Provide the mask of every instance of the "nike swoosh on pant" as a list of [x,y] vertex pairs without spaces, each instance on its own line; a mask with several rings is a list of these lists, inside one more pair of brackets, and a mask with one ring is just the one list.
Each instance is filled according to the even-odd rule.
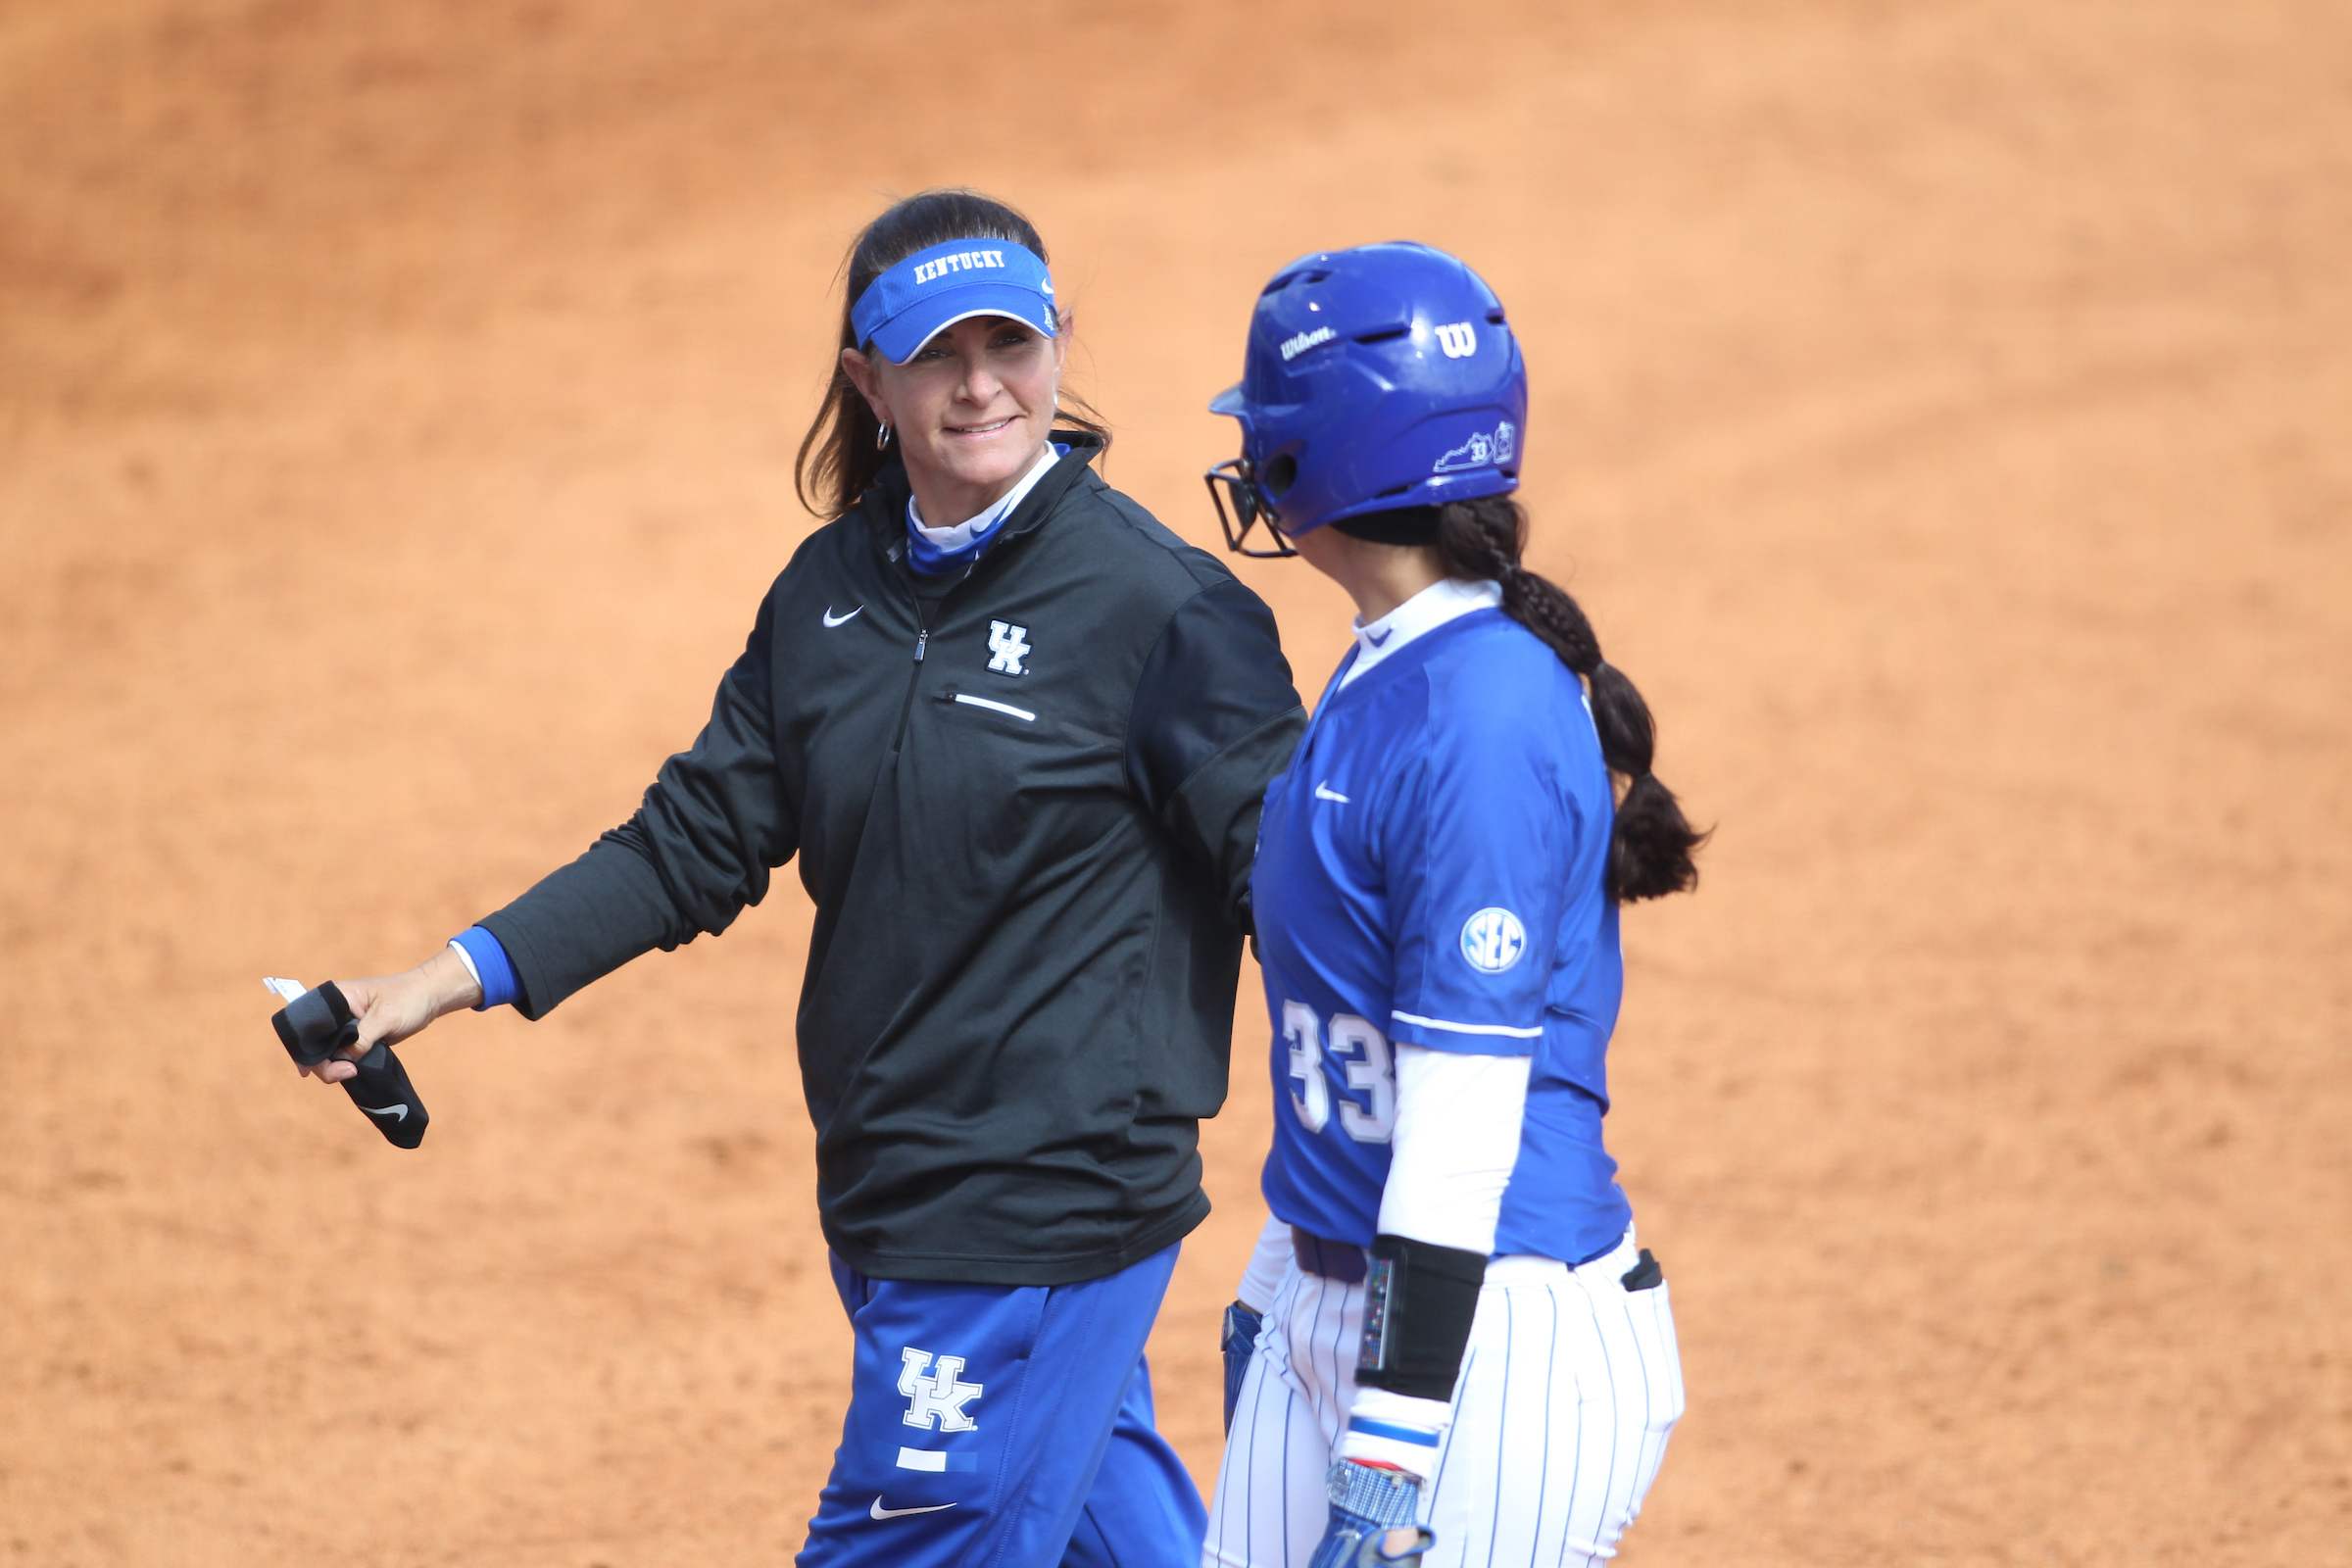
[[849,613],[836,616],[831,611],[829,606],[822,618],[825,627],[832,628],[847,622],[862,612],[863,606],[859,605]]
[[954,1507],[954,1503],[896,1509],[886,1509],[878,1495],[870,1506],[869,1514],[873,1520],[884,1520],[908,1515],[932,1512]]
[[1315,799],[1347,804],[1350,802],[1348,797],[1329,790],[1326,785],[1319,782],[1314,791]]
[[373,1107],[361,1107],[370,1114],[391,1116],[398,1120],[404,1121],[409,1108],[404,1102],[392,1107],[381,1108]]

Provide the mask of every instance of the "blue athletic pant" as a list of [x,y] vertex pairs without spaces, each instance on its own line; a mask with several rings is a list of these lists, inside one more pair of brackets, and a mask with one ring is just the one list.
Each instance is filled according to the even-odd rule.
[[1186,1470],[1155,1430],[1144,1346],[1175,1264],[1173,1247],[1107,1278],[1055,1287],[1000,1287],[873,1280],[832,1258],[833,1278],[855,1329],[854,1388],[840,1445],[798,1568],[1198,1568],[1206,1511]]

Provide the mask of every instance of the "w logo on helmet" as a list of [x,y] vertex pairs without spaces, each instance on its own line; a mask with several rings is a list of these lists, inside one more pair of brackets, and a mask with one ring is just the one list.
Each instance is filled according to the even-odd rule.
[[1469,320],[1438,325],[1434,329],[1441,350],[1449,359],[1469,358],[1476,353],[1477,341],[1474,323]]

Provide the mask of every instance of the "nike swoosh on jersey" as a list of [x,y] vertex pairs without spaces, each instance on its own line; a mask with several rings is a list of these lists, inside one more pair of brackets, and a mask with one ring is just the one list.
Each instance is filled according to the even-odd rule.
[[370,1114],[391,1116],[398,1120],[404,1121],[409,1109],[405,1102],[388,1108],[361,1107]]
[[1343,804],[1349,804],[1349,797],[1329,790],[1326,784],[1318,783],[1314,791],[1314,798],[1318,800],[1330,801]]
[[1386,642],[1394,635],[1395,628],[1393,627],[1377,634],[1365,633],[1365,639],[1376,649],[1384,647]]
[[938,1511],[956,1506],[953,1502],[944,1504],[895,1509],[886,1509],[881,1498],[877,1495],[869,1510],[869,1516],[876,1521],[910,1515]]
[[829,606],[822,618],[824,626],[829,629],[845,623],[862,612],[862,604],[848,613],[836,616],[831,611]]

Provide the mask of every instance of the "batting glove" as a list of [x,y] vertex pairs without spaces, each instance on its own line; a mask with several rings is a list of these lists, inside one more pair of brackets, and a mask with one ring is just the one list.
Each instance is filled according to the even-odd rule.
[[1327,1486],[1331,1511],[1326,1533],[1309,1561],[1308,1568],[1417,1568],[1436,1538],[1415,1522],[1420,1483],[1408,1473],[1342,1458],[1329,1470]]
[[1220,1340],[1224,1368],[1224,1423],[1226,1434],[1230,1434],[1240,1393],[1262,1322],[1262,1315],[1250,1309],[1238,1300],[1226,1306]]

